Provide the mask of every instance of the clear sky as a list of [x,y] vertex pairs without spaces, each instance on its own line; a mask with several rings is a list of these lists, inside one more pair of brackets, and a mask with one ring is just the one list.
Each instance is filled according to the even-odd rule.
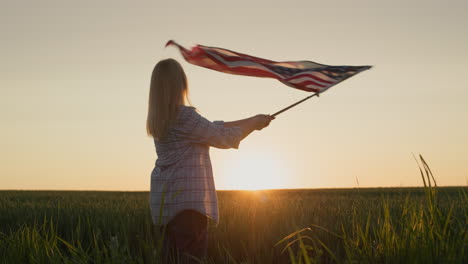
[[254,133],[243,141],[238,150],[210,150],[217,189],[302,188],[390,186],[422,186],[417,165],[410,153],[421,153],[432,168],[439,185],[468,185],[468,26],[468,1],[381,1],[369,0],[347,1],[125,1],[108,0],[94,1],[0,1],[0,92],[0,189],[149,190],[150,176],[156,157],[152,139],[146,135],[145,125],[151,71],[158,60],[171,57],[182,63],[188,77],[192,102],[208,120],[236,120],[259,114],[271,114],[309,94],[286,86],[275,80],[223,74],[186,63],[175,48],[163,48],[166,42],[172,38],[187,47],[197,44],[220,47],[273,60],[309,60],[332,65],[374,65],[373,69],[359,74],[277,117],[268,128]]

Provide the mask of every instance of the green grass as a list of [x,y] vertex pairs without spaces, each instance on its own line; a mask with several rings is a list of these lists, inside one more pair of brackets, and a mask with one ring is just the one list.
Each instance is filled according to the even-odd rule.
[[[341,189],[246,191],[219,191],[220,223],[216,228],[210,227],[209,239],[209,263],[468,263],[468,204],[467,187],[434,187],[435,182],[428,166],[422,160],[421,175],[426,188],[375,188]],[[160,234],[152,226],[148,201],[150,195],[146,192],[83,192],[61,191],[0,191],[0,263],[158,263],[158,241]]]

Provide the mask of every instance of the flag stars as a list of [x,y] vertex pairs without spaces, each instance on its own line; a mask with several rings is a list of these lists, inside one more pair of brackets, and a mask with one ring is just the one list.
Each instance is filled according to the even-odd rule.
[[276,73],[283,75],[286,77],[288,77],[304,71],[303,69],[299,69],[289,68],[281,66],[266,66],[270,69]]

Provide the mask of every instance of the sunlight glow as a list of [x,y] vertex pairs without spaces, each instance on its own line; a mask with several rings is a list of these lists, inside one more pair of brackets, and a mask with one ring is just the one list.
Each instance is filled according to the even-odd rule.
[[285,160],[279,156],[271,153],[257,152],[251,152],[227,161],[223,170],[224,175],[229,181],[231,188],[229,189],[244,190],[278,189],[284,188],[284,187],[288,180],[288,176],[292,173],[288,167],[287,169]]

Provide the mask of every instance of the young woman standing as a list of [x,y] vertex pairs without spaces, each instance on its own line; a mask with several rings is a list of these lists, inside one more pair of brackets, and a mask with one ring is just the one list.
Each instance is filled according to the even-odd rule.
[[[255,130],[260,130],[267,126],[275,118],[268,115],[258,115],[245,119],[231,122],[217,121],[212,122],[206,119],[197,112],[194,107],[188,106],[189,101],[187,95],[187,78],[180,64],[175,59],[166,59],[157,63],[152,73],[149,96],[147,123],[147,132],[149,136],[153,137],[157,155],[155,166],[151,174],[150,206],[153,223],[164,230],[164,242],[163,253],[166,263],[192,263],[192,256],[201,259],[207,256],[207,231],[209,218],[218,225],[218,209],[217,198],[209,153],[209,146],[224,149],[233,148],[237,149],[241,140]],[[171,260],[176,254],[180,257],[179,261]]]

